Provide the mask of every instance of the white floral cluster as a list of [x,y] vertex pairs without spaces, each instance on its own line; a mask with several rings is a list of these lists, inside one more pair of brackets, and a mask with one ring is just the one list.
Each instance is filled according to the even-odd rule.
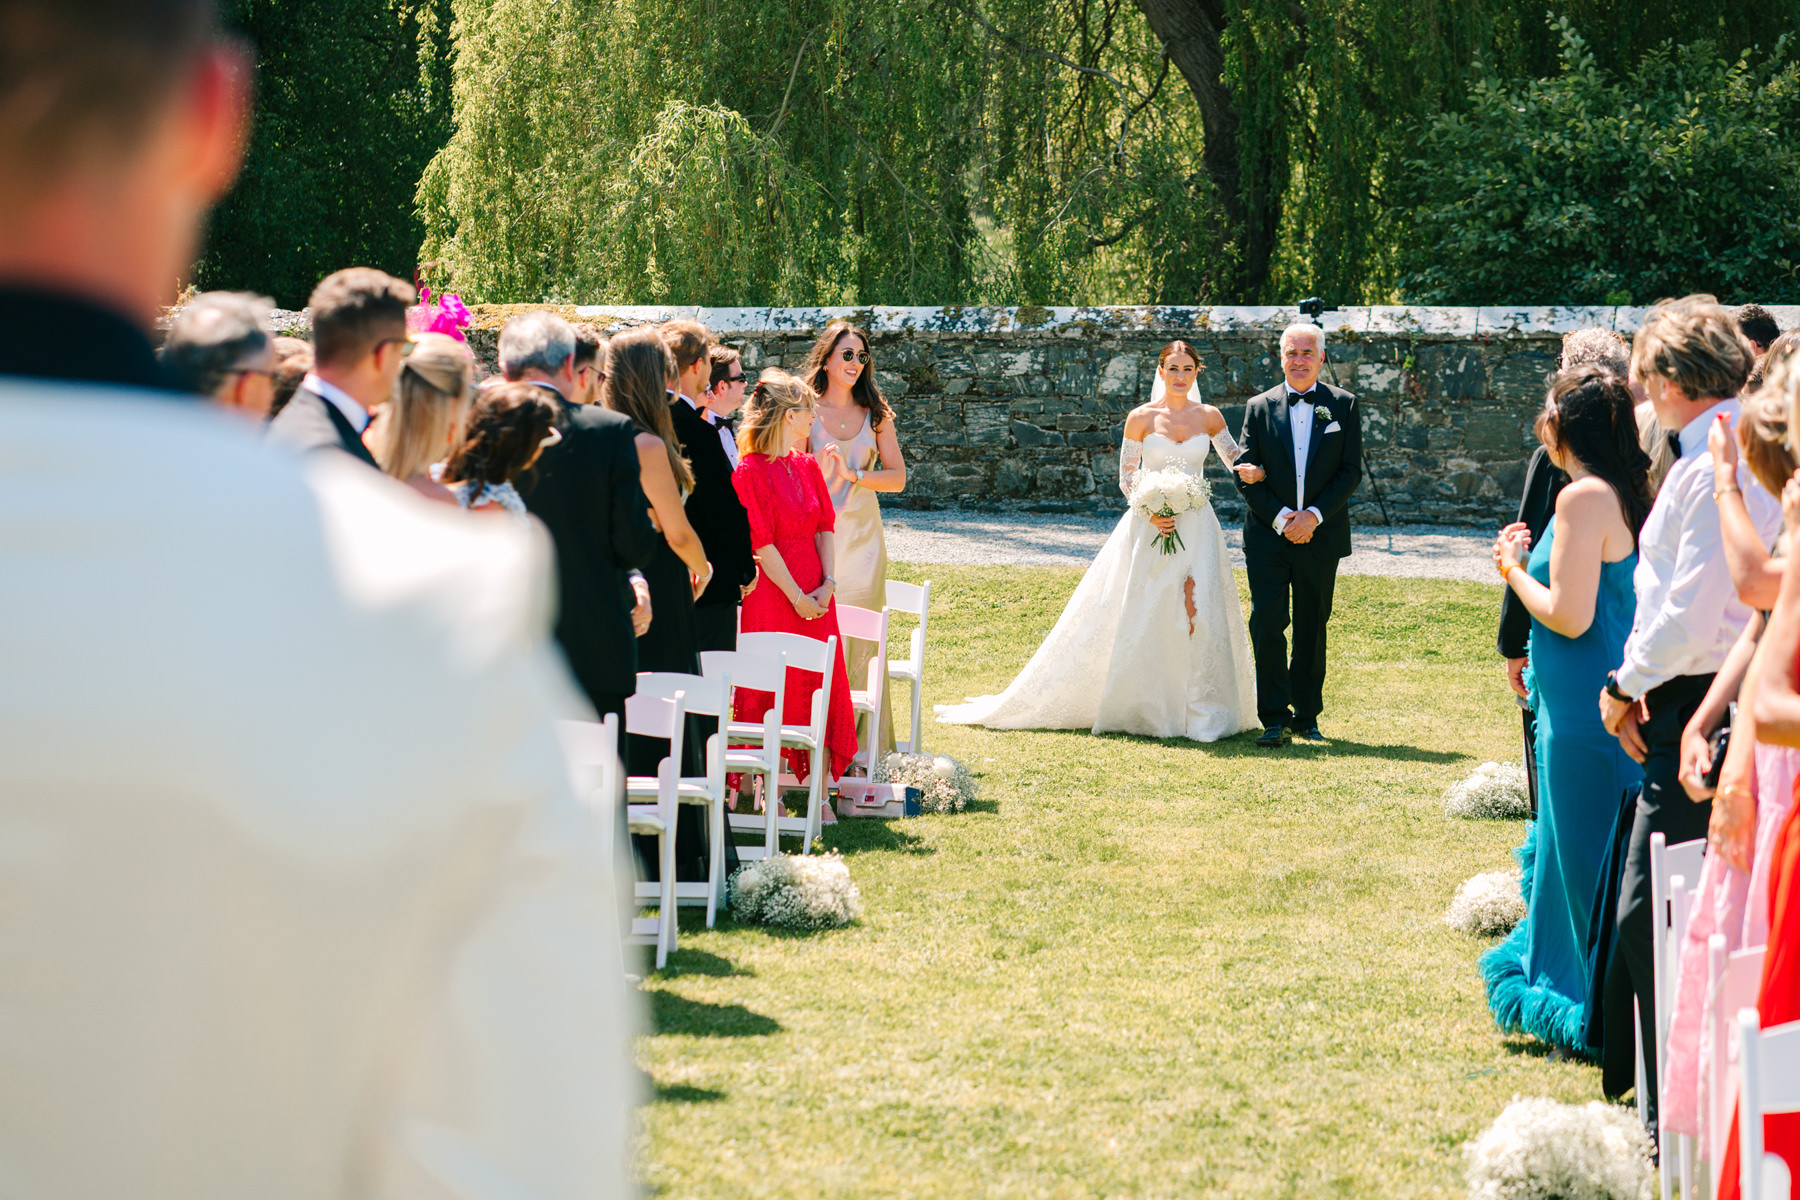
[[[1203,476],[1173,467],[1141,472],[1133,480],[1130,496],[1130,505],[1146,517],[1172,517],[1206,504],[1210,500],[1211,485]],[[1186,548],[1177,530],[1166,534],[1157,534],[1155,539],[1164,554],[1173,553],[1177,547]]]
[[872,782],[896,784],[917,789],[921,794],[920,809],[926,813],[961,812],[977,795],[978,783],[965,765],[950,756],[893,752],[877,766]]
[[1209,502],[1212,484],[1202,476],[1179,468],[1170,467],[1157,470],[1140,472],[1133,481],[1130,504],[1146,516],[1174,516]]
[[1493,936],[1509,933],[1527,914],[1527,904],[1521,892],[1521,874],[1517,870],[1508,872],[1491,872],[1475,875],[1459,887],[1444,917],[1445,923],[1461,932],[1478,936]]
[[1480,765],[1466,778],[1450,786],[1444,794],[1444,808],[1447,816],[1471,819],[1523,819],[1531,816],[1525,769],[1516,762],[1499,763],[1488,762]]
[[837,928],[860,918],[862,908],[860,894],[842,857],[834,852],[821,855],[775,854],[744,866],[731,879],[730,904],[734,917],[742,922],[806,929]]
[[1572,1106],[1547,1098],[1515,1099],[1486,1131],[1464,1147],[1470,1200],[1644,1200],[1655,1195],[1656,1186],[1648,1136],[1632,1113],[1597,1101]]

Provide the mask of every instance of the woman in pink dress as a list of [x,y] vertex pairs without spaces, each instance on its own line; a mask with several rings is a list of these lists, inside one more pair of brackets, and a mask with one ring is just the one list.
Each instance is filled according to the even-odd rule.
[[[840,636],[834,598],[834,508],[821,471],[811,455],[794,452],[805,443],[814,418],[815,397],[809,387],[783,370],[765,370],[748,396],[738,435],[741,458],[732,482],[747,512],[758,569],[756,580],[740,611],[740,633],[779,632],[799,634],[820,641]],[[828,779],[837,780],[857,752],[856,725],[840,637],[834,667],[827,717]],[[806,724],[810,718],[811,698],[821,681],[818,673],[790,669],[782,718],[785,724]],[[759,720],[772,701],[771,693],[740,691],[734,705],[738,719]],[[783,754],[797,778],[807,778],[810,768],[807,751],[787,750]]]

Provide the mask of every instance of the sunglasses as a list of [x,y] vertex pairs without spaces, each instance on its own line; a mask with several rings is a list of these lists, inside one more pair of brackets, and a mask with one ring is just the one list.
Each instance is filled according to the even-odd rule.
[[870,355],[865,351],[856,351],[846,348],[840,354],[841,360],[846,363],[854,361],[864,365],[870,363]]
[[416,348],[416,344],[408,338],[404,337],[384,339],[376,343],[375,350],[378,351],[384,347],[395,343],[400,346],[400,357],[405,358],[410,357]]

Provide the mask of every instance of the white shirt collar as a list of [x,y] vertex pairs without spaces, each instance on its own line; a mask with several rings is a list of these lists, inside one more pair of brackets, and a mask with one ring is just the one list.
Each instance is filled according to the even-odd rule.
[[1725,411],[1735,416],[1739,410],[1737,398],[1733,397],[1719,401],[1682,427],[1679,433],[1681,455],[1684,459],[1697,455],[1706,448],[1710,422],[1719,412]]
[[367,428],[370,420],[370,413],[363,405],[340,388],[324,380],[315,373],[307,373],[302,382],[302,386],[317,393],[337,408],[359,434]]

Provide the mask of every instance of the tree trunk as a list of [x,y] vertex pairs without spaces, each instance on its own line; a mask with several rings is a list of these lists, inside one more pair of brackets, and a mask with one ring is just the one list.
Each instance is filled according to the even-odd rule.
[[1280,195],[1271,195],[1265,179],[1255,172],[1246,179],[1239,144],[1241,117],[1224,75],[1223,33],[1227,23],[1225,0],[1134,0],[1187,83],[1201,111],[1204,136],[1202,171],[1216,188],[1239,253],[1232,299],[1242,303],[1263,298],[1280,212]]

